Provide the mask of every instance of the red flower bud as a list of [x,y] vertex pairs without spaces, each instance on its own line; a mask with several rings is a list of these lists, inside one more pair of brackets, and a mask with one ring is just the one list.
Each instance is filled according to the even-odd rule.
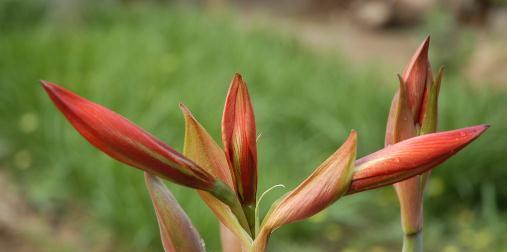
[[392,145],[388,146],[383,149],[357,160],[356,164],[356,168],[347,194],[355,193],[380,187],[398,182],[430,170],[455,154],[482,134],[489,126],[487,125],[479,125],[461,129],[429,134],[408,139]]
[[236,74],[233,79],[228,92],[225,104],[222,121],[222,139],[226,156],[230,164],[236,185],[236,189],[244,206],[255,204],[256,200],[257,182],[257,161],[256,138],[256,133],[254,113],[246,85],[239,74]]
[[102,106],[87,100],[67,90],[49,82],[41,81],[45,90],[54,103],[79,133],[94,146],[113,158],[121,162],[156,175],[182,185],[208,191],[213,190],[216,185],[216,180],[212,175],[184,156],[120,115]]

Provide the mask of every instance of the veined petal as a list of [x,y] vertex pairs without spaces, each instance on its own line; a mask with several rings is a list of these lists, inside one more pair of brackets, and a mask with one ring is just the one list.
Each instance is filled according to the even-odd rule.
[[235,181],[238,194],[243,205],[254,205],[256,200],[257,182],[257,160],[255,120],[252,106],[246,84],[242,79],[241,75],[236,74],[231,83],[227,96],[224,109],[222,121],[222,139],[226,156],[230,164]]
[[42,85],[54,103],[79,133],[94,146],[113,158],[119,161],[182,185],[203,190],[213,190],[216,185],[214,177],[196,164],[139,127],[120,115],[100,105],[87,100],[63,88],[48,82],[42,81]]
[[188,217],[169,190],[160,179],[155,176],[145,172],[145,182],[151,198],[155,211],[159,225],[161,238],[164,249],[165,252],[177,252],[181,251],[198,252],[203,252],[205,251],[203,242],[201,238]]
[[201,124],[196,119],[184,104],[179,104],[185,119],[185,137],[183,154],[189,158],[211,174],[212,174],[219,178],[232,188],[234,188],[231,172],[226,158],[224,152]]
[[304,181],[296,188],[287,194],[278,202],[274,206],[264,221],[263,228],[275,229],[283,225],[310,217],[319,212],[331,204],[343,195],[347,190],[351,180],[356,153],[357,134],[353,130],[350,135],[343,145],[332,155],[325,161]]
[[[234,188],[228,164],[223,151],[191,113],[189,109],[182,104],[179,104],[185,118],[186,125],[184,149],[183,154],[211,173],[216,175],[228,185]],[[240,239],[247,243],[252,243],[251,239],[249,235],[244,229],[230,208],[212,195],[204,191],[199,191],[199,195],[215,214],[222,224],[224,225]],[[249,227],[245,219],[243,225]]]
[[431,67],[429,63],[428,54],[429,45],[430,41],[430,37],[427,37],[421,44],[415,53],[412,57],[409,64],[408,64],[403,73],[403,79],[406,85],[407,94],[408,98],[408,104],[412,111],[413,117],[414,115],[414,120],[418,119],[420,108],[422,101],[423,95],[428,78],[428,73],[432,74],[431,73]]
[[380,187],[398,182],[422,173],[427,171],[446,160],[481,135],[489,126],[487,125],[479,125],[460,129],[430,134],[416,137],[388,146],[383,149],[362,158],[356,162],[356,166],[351,185],[347,193],[350,194]]
[[412,137],[416,135],[416,128],[414,123],[413,118],[412,112],[408,104],[408,99],[407,95],[406,86],[401,76],[398,75],[399,83],[400,81],[399,88],[393,99],[390,110],[387,122],[385,140],[385,146],[390,145],[395,143]]

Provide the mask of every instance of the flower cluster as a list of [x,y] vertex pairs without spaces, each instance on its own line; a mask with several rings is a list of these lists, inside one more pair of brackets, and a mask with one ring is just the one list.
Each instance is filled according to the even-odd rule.
[[[180,104],[186,125],[184,149],[179,152],[120,115],[98,104],[94,103],[50,82],[42,81],[44,89],[57,107],[80,134],[91,144],[116,160],[145,172],[145,181],[153,203],[159,224],[161,237],[165,251],[205,251],[202,240],[185,213],[170,192],[164,185],[161,179],[195,189],[220,221],[224,251],[265,251],[270,234],[276,229],[284,225],[307,218],[321,211],[343,196],[396,183],[397,191],[404,209],[404,202],[412,202],[412,195],[421,193],[430,170],[446,160],[475,139],[487,129],[487,124],[436,133],[436,102],[440,85],[441,74],[433,81],[427,57],[428,39],[422,45],[400,80],[400,87],[392,103],[386,135],[386,147],[356,160],[357,139],[358,135],[353,129],[344,143],[295,188],[276,201],[261,221],[257,213],[257,183],[258,179],[255,117],[247,86],[239,74],[234,75],[226,98],[222,121],[222,147],[213,139],[185,105]],[[418,189],[411,191],[409,187],[415,187],[410,183],[417,183]]]

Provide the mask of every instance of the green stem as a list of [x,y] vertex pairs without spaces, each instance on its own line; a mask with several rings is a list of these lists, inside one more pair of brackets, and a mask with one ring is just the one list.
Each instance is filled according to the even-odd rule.
[[246,217],[247,223],[248,221],[249,228],[251,232],[254,236],[253,236],[255,239],[256,229],[256,211],[255,213],[256,205],[254,204],[250,205],[243,205],[243,211]]
[[423,252],[423,234],[422,230],[421,230],[416,233],[410,234],[406,234],[404,235],[403,246],[402,252]]
[[251,232],[250,226],[242,206],[234,191],[228,186],[224,183],[220,181],[216,181],[214,189],[209,192],[221,201],[230,207],[231,210],[238,220],[241,225],[247,232],[251,237],[255,234]]

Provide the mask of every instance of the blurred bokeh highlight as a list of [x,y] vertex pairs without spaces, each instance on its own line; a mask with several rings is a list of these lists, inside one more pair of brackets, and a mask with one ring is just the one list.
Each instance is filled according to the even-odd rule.
[[[425,198],[425,244],[428,251],[507,251],[507,211],[507,57],[507,2],[500,0],[403,0],[277,1],[234,1],[218,0],[198,1],[0,0],[0,251],[29,252],[48,251],[161,251],[157,224],[141,172],[118,163],[88,145],[55,108],[38,84],[39,79],[49,80],[122,114],[179,150],[182,146],[184,122],[177,105],[184,102],[216,140],[220,139],[220,118],[228,85],[235,72],[242,73],[249,86],[259,131],[259,193],[278,183],[288,188],[272,190],[261,202],[261,214],[265,212],[272,202],[295,186],[342,143],[351,129],[359,131],[359,157],[381,148],[389,105],[398,83],[396,78],[426,35],[431,35],[430,60],[434,69],[445,65],[446,71],[441,87],[439,130],[448,130],[483,123],[492,124],[491,128],[483,137],[433,172]],[[398,203],[392,186],[344,198],[310,220],[291,225],[275,231],[269,251],[361,251],[380,252],[401,250],[401,235]],[[220,251],[217,220],[192,190],[168,184],[203,236],[209,251]]]

